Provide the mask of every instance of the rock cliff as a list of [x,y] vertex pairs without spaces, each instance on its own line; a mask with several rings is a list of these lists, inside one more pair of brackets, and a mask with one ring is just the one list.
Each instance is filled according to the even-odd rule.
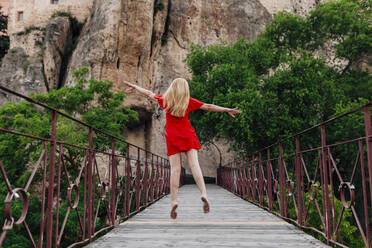
[[[24,94],[28,95],[33,92],[36,93],[44,93],[51,89],[55,89],[59,86],[62,61],[65,55],[65,51],[68,43],[71,43],[71,37],[70,22],[68,17],[56,17],[51,19],[45,28],[39,27],[30,27],[24,31],[14,34],[12,38],[11,48],[8,53],[3,59],[0,69],[0,80],[1,84]],[[9,96],[0,95],[0,105],[8,100],[17,100]]]
[[46,27],[46,32],[45,37],[43,57],[44,71],[46,79],[48,89],[57,89],[60,83],[62,64],[68,45],[72,43],[72,35],[70,22],[67,17],[56,17],[51,20]]
[[[73,52],[64,75],[64,83],[68,85],[74,83],[71,78],[72,71],[83,65],[88,66],[91,70],[91,77],[102,80],[110,80],[114,82],[115,90],[124,90],[122,80],[125,79],[136,83],[157,93],[163,93],[175,77],[183,77],[190,79],[191,75],[185,63],[185,59],[191,44],[208,45],[219,43],[221,40],[234,41],[241,37],[252,41],[261,33],[265,26],[272,19],[272,14],[283,9],[294,12],[299,9],[303,14],[316,4],[316,0],[309,0],[304,2],[291,0],[275,3],[265,0],[113,0],[93,0],[92,10],[82,31],[76,48]],[[140,111],[141,125],[133,128],[126,133],[129,141],[165,156],[166,147],[164,141],[164,113],[154,102],[136,94],[127,95],[125,103]],[[42,58],[37,65],[45,68],[36,71],[38,76],[44,70],[46,85],[50,88],[58,87],[56,80],[59,74],[61,59],[58,55],[64,48],[64,43],[55,44],[48,38],[43,42],[45,49]],[[221,141],[216,143],[220,152],[213,146],[203,148],[200,153],[200,160],[205,176],[215,176],[221,153],[223,163],[229,159],[226,142]],[[47,25],[46,34],[54,34],[54,39],[66,41],[69,36],[68,26],[60,21],[58,31],[50,32],[56,21]],[[35,85],[35,91],[42,92],[46,90],[42,76],[35,81],[40,87]],[[0,72],[14,70],[3,65]],[[12,78],[6,81],[19,83],[23,81]],[[18,68],[23,62],[16,59],[18,64],[13,66]],[[23,55],[21,50],[17,51],[18,57]],[[15,56],[10,55],[4,64]],[[0,80],[4,83],[4,77],[0,75]],[[21,74],[20,78],[27,76]]]

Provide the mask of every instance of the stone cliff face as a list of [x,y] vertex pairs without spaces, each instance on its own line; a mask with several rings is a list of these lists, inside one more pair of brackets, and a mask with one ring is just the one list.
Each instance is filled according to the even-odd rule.
[[[13,35],[12,40],[11,48],[8,53],[3,59],[0,69],[0,80],[1,84],[24,94],[28,95],[33,92],[36,93],[46,93],[48,90],[55,89],[59,86],[62,62],[65,52],[67,44],[71,39],[70,22],[68,17],[56,17],[51,19],[46,28],[34,27]],[[17,100],[12,97],[4,95],[0,95],[0,105],[9,100]]]
[[62,64],[63,58],[66,53],[67,47],[69,43],[72,44],[72,37],[70,21],[67,17],[58,17],[51,20],[46,27],[46,32],[45,37],[43,57],[44,71],[46,79],[48,89],[56,89],[59,87],[61,74]]
[[[45,93],[47,90],[43,73],[43,65],[41,55],[41,48],[35,45],[38,41],[41,42],[41,37],[44,35],[42,30],[35,29],[24,33],[18,38],[14,48],[10,49],[3,59],[0,68],[0,83],[5,86],[20,93],[29,94],[33,92],[38,93]],[[9,96],[1,92],[0,97],[0,105],[9,100],[16,101],[20,100],[13,96]]]
[[[200,45],[210,45],[218,43],[222,40],[229,41],[234,41],[241,37],[251,40],[255,39],[262,31],[267,23],[271,20],[271,15],[259,1],[239,1],[201,0],[199,1],[171,1],[170,8],[168,11],[168,26],[164,34],[167,38],[167,42],[162,46],[159,47],[159,51],[153,62],[154,70],[155,91],[160,92],[164,92],[173,79],[177,77],[184,77],[190,79],[191,76],[185,62],[189,47],[192,43]],[[219,164],[220,154],[214,146],[204,147],[199,154],[200,162],[204,175],[214,177],[216,174],[216,169]],[[151,147],[155,147],[159,142],[164,140],[163,136],[164,118],[153,119],[152,129],[153,137],[151,141]],[[231,154],[227,153],[228,146],[225,141],[220,141],[216,143],[222,154],[222,164],[231,159]],[[162,147],[160,151],[164,152],[166,148]]]
[[[124,90],[122,79],[134,82],[157,93],[163,93],[175,77],[183,77],[190,79],[191,75],[185,62],[186,55],[191,44],[210,45],[218,43],[222,40],[229,41],[234,41],[241,37],[252,41],[260,34],[275,12],[292,7],[289,11],[293,11],[295,4],[300,5],[300,1],[291,0],[281,1],[281,5],[265,0],[158,0],[151,1],[139,0],[94,0],[91,13],[83,29],[76,48],[73,53],[66,70],[64,83],[68,85],[74,83],[71,78],[72,71],[83,65],[88,66],[91,70],[91,77],[102,80],[110,80],[114,82],[115,90]],[[140,111],[141,125],[129,130],[127,135],[129,142],[137,144],[165,156],[166,149],[164,135],[164,127],[165,123],[164,112],[156,106],[154,102],[136,94],[127,95],[125,103]],[[220,154],[214,146],[204,147],[200,153],[200,162],[205,176],[214,176],[222,153],[222,164],[229,159],[226,142],[221,141],[216,143],[220,150]],[[50,88],[57,87],[52,83],[60,71],[53,73],[53,67],[59,68],[59,58],[53,59],[56,52],[63,49],[63,44],[55,45],[49,49],[48,43],[44,43],[47,48],[43,57],[45,74]],[[63,30],[62,40],[68,39],[68,27],[61,24],[60,29]],[[304,9],[316,4],[316,0],[308,0],[303,3]],[[42,92],[46,89],[42,87],[36,90]],[[0,77],[1,82],[5,81]]]
[[[47,92],[44,81],[43,72],[43,66],[41,60],[36,58],[31,57],[27,54],[23,48],[19,47],[11,50],[9,52],[3,59],[1,68],[0,69],[0,81],[2,85],[7,87],[15,91],[22,93],[29,94],[33,92],[39,93],[43,93]],[[8,95],[1,91],[0,96],[0,105],[4,104],[7,100],[15,101],[19,101],[20,99],[12,95]]]
[[[111,1],[96,0],[93,6],[93,15],[84,29],[78,45],[69,63],[66,82],[73,83],[69,77],[72,71],[83,65],[89,66],[91,70],[91,76],[98,79],[107,79],[114,82],[116,90],[124,90],[122,80],[124,79],[134,82],[157,93],[163,93],[175,77],[185,77],[190,79],[190,74],[185,62],[188,49],[191,44],[209,45],[218,43],[220,39],[228,41],[234,41],[241,37],[251,40],[256,38],[271,19],[271,15],[263,5],[257,0],[248,1],[244,0],[201,0],[173,1],[168,0],[148,1],[130,1],[126,0],[118,1]],[[144,114],[142,120],[143,125],[128,133],[129,141],[145,147],[157,153],[165,154],[166,150],[164,139],[164,113],[158,108],[154,102],[136,94],[127,96],[126,104],[141,110]],[[200,154],[203,171],[208,176],[215,176],[215,169],[219,162],[219,156],[214,147],[204,149]],[[218,145],[226,155],[226,147],[219,143]]]

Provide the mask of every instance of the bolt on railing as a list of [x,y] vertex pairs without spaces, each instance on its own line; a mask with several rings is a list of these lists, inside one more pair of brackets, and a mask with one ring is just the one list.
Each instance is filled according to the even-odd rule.
[[[120,138],[109,134],[47,105],[2,86],[0,89],[8,94],[14,95],[34,104],[45,111],[51,111],[50,138],[39,137],[28,134],[2,128],[0,123],[0,133],[6,133],[19,137],[29,138],[40,143],[41,151],[37,162],[33,165],[27,167],[32,171],[25,186],[14,187],[15,183],[9,180],[6,169],[0,156],[0,172],[7,190],[4,203],[5,220],[0,237],[0,246],[4,245],[8,234],[18,225],[23,225],[23,231],[29,240],[29,247],[61,247],[65,234],[72,230],[66,230],[69,221],[73,221],[77,228],[79,233],[68,233],[77,238],[65,246],[72,247],[90,242],[98,235],[116,226],[122,221],[137,213],[170,192],[170,166],[168,160],[139,147],[131,144]],[[88,135],[87,146],[81,146],[57,140],[57,117],[65,118],[78,124],[86,129]],[[31,229],[28,223],[34,213],[28,211],[30,200],[35,198],[39,199],[40,222],[36,231]],[[104,137],[108,140],[110,149],[103,149],[97,148],[94,141],[98,137]],[[12,204],[20,200],[22,201],[22,211],[18,219],[12,215]],[[74,161],[66,161],[65,155],[70,148],[81,155],[81,159]],[[125,152],[120,153],[116,147],[120,146],[125,148]],[[183,186],[184,169],[182,169],[181,180]],[[98,163],[99,158],[105,162]],[[37,173],[41,179],[37,181]],[[31,190],[32,186],[36,189]]]
[[[219,185],[239,196],[267,210],[304,229],[310,231],[323,237],[325,242],[342,247],[348,247],[340,232],[340,226],[345,219],[353,223],[365,247],[371,247],[371,225],[370,221],[372,208],[372,140],[370,102],[362,106],[275,143],[242,159],[237,160],[219,168],[217,174]],[[352,118],[352,115],[359,115],[361,122],[353,124],[360,127],[352,130],[357,137],[343,137],[347,134],[329,135],[333,140],[327,140],[326,132],[327,128],[334,133],[338,131],[346,118]],[[344,136],[340,139],[334,139],[339,135]],[[321,225],[315,226],[316,221]]]

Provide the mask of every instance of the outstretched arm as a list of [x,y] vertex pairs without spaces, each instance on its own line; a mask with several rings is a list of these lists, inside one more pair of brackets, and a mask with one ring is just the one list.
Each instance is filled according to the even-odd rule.
[[211,104],[203,104],[200,108],[200,109],[208,111],[219,112],[227,112],[231,117],[235,118],[235,114],[240,114],[241,112],[240,110],[235,108],[236,109],[227,108]]
[[142,94],[150,98],[154,98],[155,94],[156,93],[154,93],[149,90],[143,88],[137,85],[136,85],[124,80],[123,82],[130,88],[128,89],[134,89],[141,93]]

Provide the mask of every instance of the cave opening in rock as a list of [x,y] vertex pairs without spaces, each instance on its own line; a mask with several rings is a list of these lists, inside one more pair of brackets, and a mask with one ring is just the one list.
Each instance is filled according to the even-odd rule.
[[120,58],[118,58],[117,61],[116,66],[118,71],[120,68]]

